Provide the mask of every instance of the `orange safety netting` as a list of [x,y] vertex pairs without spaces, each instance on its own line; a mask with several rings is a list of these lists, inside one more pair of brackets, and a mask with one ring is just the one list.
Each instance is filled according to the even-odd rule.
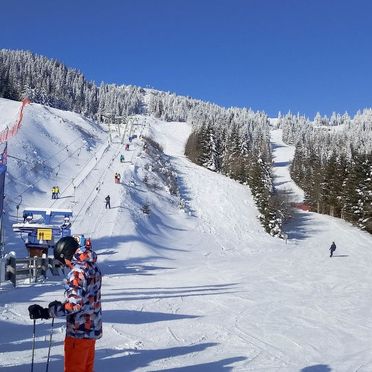
[[17,133],[21,126],[23,117],[23,110],[25,106],[31,102],[28,98],[24,98],[22,101],[21,107],[19,112],[17,121],[16,122],[11,128],[8,127],[1,131],[0,134],[0,143],[3,143],[7,141],[12,137],[17,134]]

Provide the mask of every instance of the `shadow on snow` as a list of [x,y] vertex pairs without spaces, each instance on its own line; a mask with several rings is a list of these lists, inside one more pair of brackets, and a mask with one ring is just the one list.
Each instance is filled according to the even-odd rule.
[[124,291],[118,293],[119,289],[114,289],[110,290],[110,293],[103,295],[103,301],[106,302],[128,301],[135,300],[160,299],[171,298],[184,298],[189,297],[210,296],[214,296],[229,293],[236,293],[233,289],[234,283],[230,284],[217,285],[205,286],[186,287],[152,288],[143,288],[138,291],[134,288]]
[[331,372],[332,369],[327,365],[321,364],[317,364],[319,365],[315,365],[303,368],[300,372]]
[[311,235],[316,234],[317,230],[316,229],[316,225],[314,221],[311,221],[311,214],[298,211],[294,210],[292,214],[292,218],[284,225],[284,229],[287,235],[288,235],[288,239],[304,240]]
[[[141,368],[150,371],[164,370],[165,371],[209,371],[218,372],[229,371],[233,369],[232,364],[248,359],[242,356],[218,360],[194,365],[190,365],[166,369],[159,367],[151,367],[152,363],[166,359],[169,363],[169,359],[184,356],[190,354],[201,353],[209,348],[217,346],[217,343],[201,343],[193,345],[172,347],[164,349],[152,349],[122,348],[118,345],[115,349],[100,349],[96,350],[95,365],[96,372],[109,371],[131,372]],[[51,356],[49,364],[49,370],[55,371],[63,369],[63,359],[61,355]],[[8,367],[2,367],[2,371],[11,372],[23,372],[31,367],[31,363]],[[46,365],[46,361],[42,362],[34,363],[34,371],[44,370]]]
[[104,318],[105,322],[124,324],[140,324],[153,323],[163,321],[169,321],[181,319],[187,319],[198,318],[200,316],[169,313],[151,312],[142,311],[126,310],[104,310]]

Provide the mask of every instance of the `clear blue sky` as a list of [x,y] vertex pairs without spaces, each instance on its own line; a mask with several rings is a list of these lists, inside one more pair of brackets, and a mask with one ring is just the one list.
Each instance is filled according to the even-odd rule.
[[68,66],[78,69],[90,80],[152,87],[217,103],[223,106],[251,107],[255,110],[263,110],[272,116],[289,110],[312,116],[318,111],[324,114],[347,111],[352,114],[359,109],[372,106],[372,0],[112,0],[36,0],[30,1],[18,0],[1,2],[0,48],[23,49],[60,60]]

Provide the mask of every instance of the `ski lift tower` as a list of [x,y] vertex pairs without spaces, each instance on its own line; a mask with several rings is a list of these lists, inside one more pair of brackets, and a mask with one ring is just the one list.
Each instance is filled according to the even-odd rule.
[[101,114],[100,117],[100,122],[106,124],[108,126],[109,134],[109,141],[112,142],[111,125],[113,124],[112,121],[113,114],[107,113],[105,114]]
[[133,115],[133,116],[128,116],[125,128],[125,133],[124,131],[121,143],[123,144],[125,141],[125,139],[127,131],[128,131],[128,137],[129,141],[130,141],[138,136],[133,133],[137,130],[135,130],[135,127],[139,125],[139,122],[137,117]]
[[110,143],[111,141],[112,143],[112,127],[115,128],[115,126],[118,133],[119,139],[121,136],[121,126],[125,126],[124,130],[124,134],[126,130],[127,118],[128,117],[124,116],[115,115],[111,113],[104,113],[106,114],[101,114],[100,119],[101,122],[107,124],[109,132]]
[[126,129],[127,121],[127,117],[125,116],[114,116],[113,121],[116,126],[117,126],[119,138],[121,137],[121,127],[125,125],[124,130]]

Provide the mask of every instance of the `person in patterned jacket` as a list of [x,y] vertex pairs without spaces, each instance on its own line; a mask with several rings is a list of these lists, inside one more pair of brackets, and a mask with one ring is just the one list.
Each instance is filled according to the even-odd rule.
[[71,269],[65,280],[65,302],[54,301],[49,304],[48,308],[44,308],[36,304],[29,307],[30,319],[48,319],[51,317],[66,317],[66,335],[64,345],[65,356],[64,367],[64,372],[93,372],[96,340],[102,337],[101,283],[101,272],[96,263],[97,259],[97,255],[91,249],[91,241],[83,239],[84,245],[80,246],[77,240],[70,236],[61,238],[56,244],[54,251],[54,257],[64,265]]

